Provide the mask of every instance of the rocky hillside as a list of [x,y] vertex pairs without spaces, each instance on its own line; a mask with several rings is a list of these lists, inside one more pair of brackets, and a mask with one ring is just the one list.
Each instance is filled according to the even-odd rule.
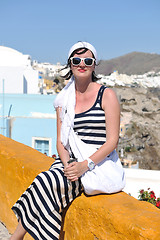
[[158,54],[154,54],[139,52],[134,52],[109,60],[101,60],[99,64],[96,69],[96,73],[99,74],[108,75],[115,71],[117,71],[120,73],[121,73],[129,75],[136,74],[143,74],[147,72],[153,71],[157,72],[160,71],[160,55]]
[[119,152],[121,148],[125,149],[125,157],[129,158],[136,162],[137,160],[139,163],[139,167],[145,169],[160,170],[160,89],[145,88],[141,87],[134,88],[124,87],[114,88],[115,91],[120,100],[121,106],[122,119],[125,119],[126,114],[130,114],[129,124],[128,124],[125,136],[122,138],[120,138],[119,145]]

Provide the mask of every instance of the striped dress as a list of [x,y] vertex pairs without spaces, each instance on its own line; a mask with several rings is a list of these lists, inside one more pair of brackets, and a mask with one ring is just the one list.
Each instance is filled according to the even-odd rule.
[[[33,182],[17,201],[12,208],[18,219],[21,218],[22,225],[25,229],[34,239],[39,240],[58,240],[61,228],[62,214],[63,209],[82,192],[82,185],[80,179],[74,182],[68,181],[63,172],[64,165],[58,157],[48,171],[43,172],[38,175]],[[86,112],[75,115],[74,129],[78,135],[85,143],[93,145],[98,149],[105,141],[106,137],[105,124],[105,116],[104,112],[101,107],[102,96],[105,88],[104,86],[101,86],[99,91],[94,105]]]
[[106,139],[106,134],[105,119],[105,115],[104,111],[101,106],[103,93],[105,88],[107,88],[105,86],[101,86],[98,93],[97,98],[93,106],[88,110],[82,113],[78,114],[75,115],[74,124],[74,130],[78,135],[79,138],[86,143],[92,145],[93,147],[98,149],[101,146],[105,143]]

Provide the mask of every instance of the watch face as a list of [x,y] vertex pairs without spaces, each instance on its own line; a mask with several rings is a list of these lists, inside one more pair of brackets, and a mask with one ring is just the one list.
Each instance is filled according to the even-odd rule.
[[93,169],[95,166],[94,162],[90,162],[89,165],[89,169],[92,170],[93,170]]

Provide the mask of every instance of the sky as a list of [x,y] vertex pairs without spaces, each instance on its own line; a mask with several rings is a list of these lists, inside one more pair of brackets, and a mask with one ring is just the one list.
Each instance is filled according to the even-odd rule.
[[68,51],[73,44],[79,41],[87,41],[94,45],[98,54],[98,59],[108,60],[134,51],[160,54],[160,0],[80,0],[82,1],[73,0],[0,0],[0,45],[12,48],[24,54],[30,55],[32,59],[41,62],[48,62],[54,64],[58,62],[65,64],[67,60]]

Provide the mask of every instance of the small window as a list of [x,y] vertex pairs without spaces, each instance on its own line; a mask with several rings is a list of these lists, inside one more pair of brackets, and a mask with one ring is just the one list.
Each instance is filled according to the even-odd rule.
[[51,156],[51,145],[52,147],[51,142],[51,138],[34,137],[33,137],[32,138],[32,147],[42,153],[48,155],[46,156]]

